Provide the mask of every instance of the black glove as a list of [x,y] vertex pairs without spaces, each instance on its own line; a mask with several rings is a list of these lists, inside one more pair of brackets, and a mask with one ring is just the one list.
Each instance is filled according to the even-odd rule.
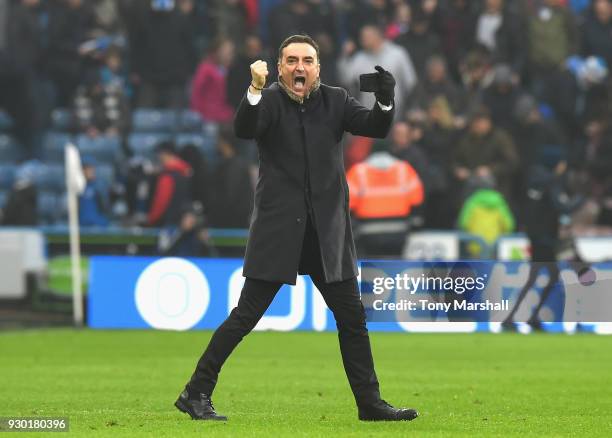
[[382,66],[375,66],[375,70],[377,70],[378,90],[375,94],[376,100],[383,105],[387,106],[392,104],[394,99],[394,90],[396,82],[392,74],[381,67]]

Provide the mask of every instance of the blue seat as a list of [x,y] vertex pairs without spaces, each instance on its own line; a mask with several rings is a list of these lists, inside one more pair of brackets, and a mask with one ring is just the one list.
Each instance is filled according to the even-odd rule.
[[214,147],[214,144],[210,145],[208,139],[204,135],[196,133],[184,133],[178,134],[175,138],[175,142],[178,148],[191,144],[195,146],[199,149],[203,149],[207,148],[211,146]]
[[217,152],[215,146],[215,138],[203,134],[189,133],[184,133],[176,136],[175,141],[176,145],[180,148],[190,144],[198,148],[205,160],[209,163],[213,163],[217,161]]
[[177,110],[139,108],[134,111],[132,115],[132,130],[135,132],[174,132],[177,128]]
[[73,125],[73,115],[71,110],[64,108],[55,108],[51,113],[51,119],[52,129],[56,131],[67,131],[71,129]]
[[7,131],[12,128],[13,124],[12,118],[4,111],[0,109],[0,131]]
[[63,192],[65,189],[65,173],[64,166],[60,164],[41,164],[36,170],[34,178],[35,183],[40,190],[44,190],[50,192]]
[[68,222],[68,207],[67,192],[64,192],[57,195],[57,201],[55,221],[58,223],[64,224]]
[[22,152],[20,147],[13,137],[7,134],[0,134],[0,162],[5,163],[10,162],[14,162],[18,161],[21,157]]
[[4,206],[8,197],[8,192],[4,191],[0,191],[0,208],[1,210]]
[[43,139],[42,150],[42,157],[45,162],[50,163],[59,163],[64,161],[64,148],[66,144],[73,141],[72,135],[55,131],[51,131],[46,134]]
[[15,173],[16,171],[15,166],[11,165],[2,164],[0,167],[0,190],[9,190],[12,188],[15,178]]
[[81,156],[88,156],[93,158],[100,163],[107,163],[112,164],[118,161],[120,157],[121,146],[119,137],[115,136],[101,136],[93,138],[87,135],[81,134],[76,137],[75,142],[80,152]]
[[67,222],[67,198],[65,192],[59,193],[44,191],[39,191],[37,197],[37,207],[39,219],[39,223],[46,225],[52,225]]
[[42,224],[54,224],[58,219],[60,215],[59,213],[58,204],[59,197],[56,193],[44,191],[39,191],[37,197],[37,208],[38,212],[39,220]]
[[113,166],[109,165],[97,165],[96,168],[96,179],[102,183],[105,187],[110,188],[114,181],[114,170]]
[[173,138],[170,134],[162,133],[131,133],[128,138],[128,146],[132,153],[137,156],[141,156],[151,158],[154,156],[154,149],[160,142],[170,140]]
[[186,132],[201,132],[203,127],[203,122],[202,118],[200,114],[194,111],[188,110],[183,110],[180,115],[180,127],[181,131]]

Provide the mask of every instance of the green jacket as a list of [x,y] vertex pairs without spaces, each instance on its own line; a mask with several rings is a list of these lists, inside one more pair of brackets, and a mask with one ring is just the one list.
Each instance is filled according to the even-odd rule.
[[572,14],[568,10],[561,8],[549,8],[551,15],[548,20],[543,20],[537,15],[530,17],[528,23],[529,60],[534,65],[542,67],[557,67],[569,56],[577,51],[578,33]]
[[502,194],[494,190],[488,189],[482,189],[477,191],[467,198],[459,214],[458,225],[460,229],[483,238],[488,244],[492,244],[497,240],[500,235],[512,232],[515,226],[515,222],[509,207]]

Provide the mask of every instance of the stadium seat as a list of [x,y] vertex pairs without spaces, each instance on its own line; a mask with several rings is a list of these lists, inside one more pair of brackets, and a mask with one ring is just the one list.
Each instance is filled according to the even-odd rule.
[[191,144],[197,147],[208,164],[214,164],[218,159],[215,147],[215,138],[201,134],[191,133],[185,133],[175,136],[175,142],[178,148]]
[[35,183],[40,190],[44,190],[50,192],[63,192],[65,189],[65,175],[64,166],[60,164],[42,164],[37,169],[34,177]]
[[68,109],[64,108],[57,108],[52,111],[51,115],[52,129],[56,131],[67,131],[71,129],[73,125],[73,120],[72,111]]
[[183,110],[180,115],[180,127],[181,131],[186,132],[201,132],[203,123],[201,115],[199,113],[189,110]]
[[21,149],[19,145],[13,137],[7,134],[0,134],[0,163],[14,162],[18,161],[21,157]]
[[65,145],[73,140],[71,135],[55,131],[52,131],[47,133],[43,139],[42,158],[46,163],[59,163],[64,161],[64,149]]
[[12,165],[0,164],[0,190],[10,190],[13,185],[15,177],[15,166]]
[[80,152],[82,157],[87,156],[94,158],[97,161],[101,163],[113,164],[119,160],[121,148],[119,136],[101,136],[93,138],[87,135],[81,134],[76,137],[75,142]]
[[99,181],[108,188],[110,188],[114,181],[114,170],[113,166],[109,165],[96,165],[96,177],[98,181]]
[[155,146],[162,141],[171,140],[173,136],[163,133],[131,133],[128,138],[128,146],[133,155],[153,158]]
[[0,111],[0,132],[3,131],[7,131],[12,128],[13,122],[11,118],[5,111],[1,110]]
[[154,109],[140,108],[134,111],[132,115],[132,128],[133,132],[172,132],[177,130],[177,110]]
[[68,223],[68,205],[67,192],[62,193],[57,195],[57,208],[56,215],[55,219],[56,223]]
[[41,224],[52,224],[56,223],[60,215],[59,208],[58,210],[59,197],[57,193],[50,192],[44,191],[39,191],[37,197],[37,205],[39,220]]
[[214,147],[214,144],[210,144],[210,140],[201,134],[195,133],[184,133],[178,134],[175,138],[175,142],[178,148],[191,144],[195,146],[201,150],[208,148]]

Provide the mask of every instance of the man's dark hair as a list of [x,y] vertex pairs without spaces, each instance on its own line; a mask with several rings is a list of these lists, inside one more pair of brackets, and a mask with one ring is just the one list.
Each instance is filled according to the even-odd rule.
[[154,150],[157,154],[161,153],[165,153],[175,155],[177,155],[177,150],[175,144],[171,141],[162,141],[156,145]]
[[319,47],[317,43],[310,36],[303,34],[299,35],[293,35],[285,39],[281,44],[278,51],[278,61],[280,62],[282,59],[282,53],[284,48],[293,43],[305,43],[311,45],[315,49],[317,57],[317,63],[321,62],[320,61],[319,51]]

